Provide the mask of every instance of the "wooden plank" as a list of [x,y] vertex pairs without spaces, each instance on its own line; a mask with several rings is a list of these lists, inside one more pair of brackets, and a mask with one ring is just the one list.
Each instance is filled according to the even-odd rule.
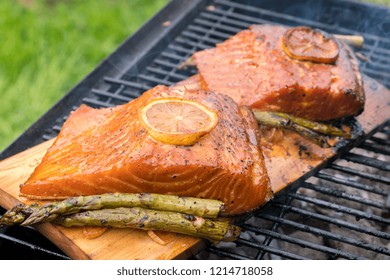
[[[160,245],[150,239],[148,235],[143,230],[119,229],[110,229],[102,235],[94,239],[86,239],[80,228],[67,228],[50,224],[35,226],[40,232],[54,243],[70,257],[76,259],[169,259],[186,258],[204,247],[205,243],[199,239],[177,234],[176,239],[172,242],[165,246]],[[281,142],[271,144],[263,140],[262,144],[268,172],[273,190],[276,194],[290,184],[308,176],[311,172],[342,152],[347,150],[349,146],[342,147],[337,152],[332,148],[322,149],[312,144],[308,141],[293,133],[287,133]],[[8,210],[20,202],[27,203],[31,202],[19,196],[19,185],[25,181],[39,163],[48,148],[52,144],[51,140],[4,160],[0,162],[0,205]],[[368,133],[390,118],[390,91],[372,79],[365,78],[365,87],[367,98],[365,110],[357,119],[366,133]]]
[[[160,245],[150,239],[146,232],[139,230],[124,229],[124,230],[111,229],[98,238],[89,240],[82,234],[82,229],[76,228],[67,228],[50,224],[43,224],[36,227],[41,233],[47,237],[70,257],[74,259],[166,259],[183,258],[188,257],[185,252],[190,253],[190,248],[194,251],[201,249],[204,244],[199,239],[177,234],[176,240],[165,246]],[[28,204],[33,203],[19,196],[19,185],[25,181],[38,164],[48,148],[52,145],[53,139],[0,162],[0,205],[5,208],[9,209],[21,202]]]

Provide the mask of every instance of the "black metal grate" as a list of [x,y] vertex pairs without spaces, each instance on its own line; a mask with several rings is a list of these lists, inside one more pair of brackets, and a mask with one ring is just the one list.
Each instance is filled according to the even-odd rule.
[[[4,156],[18,152],[16,147],[24,147],[56,136],[70,111],[82,103],[95,107],[107,107],[125,103],[139,96],[146,90],[160,84],[171,85],[197,73],[195,69],[181,68],[182,63],[196,51],[211,47],[252,24],[273,23],[289,25],[308,25],[334,33],[363,35],[365,39],[364,48],[356,51],[359,58],[362,72],[390,88],[390,74],[387,70],[390,65],[390,11],[377,6],[347,1],[311,1],[307,0],[293,1],[272,0],[268,1],[199,0],[195,1],[174,1],[145,27],[135,37],[147,30],[152,33],[155,28],[164,35],[159,38],[149,39],[144,52],[134,58],[127,54],[133,52],[131,39],[117,50],[104,62],[110,66],[101,65],[77,87],[62,101],[2,154]],[[358,259],[362,258],[375,259],[390,259],[389,209],[390,177],[389,157],[390,153],[390,127],[388,122],[382,126],[378,132],[350,152],[298,186],[280,195],[259,212],[251,215],[241,222],[245,230],[236,243],[212,245],[192,258],[261,259]],[[24,240],[20,237],[13,239],[14,232],[7,229],[0,235],[0,248],[7,242],[22,244],[36,251],[50,251],[41,258],[67,258],[48,242],[36,243],[32,241],[38,234],[29,228]],[[161,32],[161,25],[168,18],[174,22]],[[174,20],[168,10],[177,11],[178,20]],[[55,118],[55,123],[49,120],[49,116]],[[181,5],[189,5],[185,9]]]
[[[293,190],[290,190],[277,198],[260,211],[249,216],[242,224],[246,230],[235,244],[212,246],[205,252],[200,253],[196,258],[207,258],[222,257],[240,259],[377,259],[390,259],[390,253],[390,183],[389,173],[390,169],[389,136],[390,122],[383,129],[344,156],[310,178]],[[386,142],[386,146],[381,145]]]
[[[0,227],[0,260],[47,260],[51,259],[56,260],[61,260],[70,259],[62,252],[57,247],[44,237],[32,227],[20,228],[22,227]],[[4,213],[4,209],[0,209],[0,215]]]

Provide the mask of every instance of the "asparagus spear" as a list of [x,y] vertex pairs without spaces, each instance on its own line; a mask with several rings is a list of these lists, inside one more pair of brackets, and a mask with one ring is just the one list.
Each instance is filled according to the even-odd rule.
[[17,205],[13,208],[5,213],[4,214],[4,215],[0,217],[0,225],[10,225],[8,226],[14,225],[21,224],[25,219],[31,215],[38,206],[36,204],[28,206],[24,204],[20,204],[18,205]]
[[60,215],[76,213],[85,210],[94,210],[106,208],[131,207],[135,206],[159,210],[178,212],[209,218],[216,218],[223,209],[223,203],[217,200],[188,197],[181,197],[173,195],[167,195],[143,193],[133,194],[116,193],[112,194],[107,194],[99,195],[74,197],[61,201],[46,204],[40,207],[36,207],[32,210],[25,207],[18,206],[10,210],[4,214],[4,218],[0,218],[0,224],[14,224],[10,218],[17,215],[19,224],[25,226],[39,223],[52,221]]
[[326,124],[312,121],[306,119],[293,116],[285,113],[277,112],[266,112],[269,114],[273,114],[285,119],[290,120],[295,123],[304,127],[322,134],[334,136],[346,138],[350,139],[351,135],[343,130],[331,125]]
[[121,208],[94,210],[58,217],[52,222],[66,227],[81,226],[105,226],[115,228],[133,228],[145,230],[160,230],[184,234],[196,237],[204,238],[214,242],[225,241],[234,241],[239,235],[241,230],[238,226],[232,225],[225,221],[218,221],[207,219],[197,216],[174,212],[154,210],[137,207],[127,208]]
[[259,124],[269,125],[275,127],[288,129],[296,132],[309,139],[318,145],[322,147],[329,147],[328,138],[327,136],[333,136],[347,138],[351,138],[351,135],[336,127],[329,125],[311,121],[305,119],[292,116],[284,113],[274,112],[261,111],[253,108],[253,112]]

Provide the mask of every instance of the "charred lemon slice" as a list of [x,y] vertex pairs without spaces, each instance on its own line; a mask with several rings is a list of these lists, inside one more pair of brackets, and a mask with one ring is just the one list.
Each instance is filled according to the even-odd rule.
[[339,53],[339,47],[336,39],[332,36],[322,31],[303,26],[299,26],[287,30],[284,34],[282,40],[284,52],[293,59],[309,61],[320,63],[326,63],[330,64],[335,62],[337,60]]
[[147,104],[138,110],[138,116],[141,124],[147,131],[151,137],[160,142],[173,145],[194,145],[199,139],[199,138],[207,134],[214,129],[218,122],[218,116],[216,112],[201,104],[195,101],[178,98],[160,98],[152,101]]

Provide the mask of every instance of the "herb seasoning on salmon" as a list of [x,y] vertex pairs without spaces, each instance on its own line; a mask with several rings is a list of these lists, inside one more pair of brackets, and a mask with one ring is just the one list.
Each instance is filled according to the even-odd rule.
[[352,51],[347,45],[330,35],[305,27],[289,28],[277,25],[253,25],[249,29],[241,31],[216,47],[196,52],[192,57],[192,61],[198,69],[200,77],[200,87],[206,90],[222,93],[231,97],[240,105],[245,105],[265,111],[281,112],[316,121],[326,121],[360,114],[364,108],[365,99],[362,78],[358,67],[358,63]]
[[[159,193],[221,200],[225,205],[225,213],[230,215],[248,212],[260,207],[272,197],[260,144],[260,133],[255,117],[247,106],[238,106],[230,97],[201,90],[195,91],[171,89],[164,86],[156,86],[132,102],[112,108],[94,109],[83,105],[69,116],[54,143],[27,181],[20,188],[20,195],[34,199],[61,199],[74,196],[110,193]],[[165,144],[152,138],[139,121],[138,110],[157,98],[181,98],[198,102],[218,114],[218,123],[212,130],[190,146]]]

